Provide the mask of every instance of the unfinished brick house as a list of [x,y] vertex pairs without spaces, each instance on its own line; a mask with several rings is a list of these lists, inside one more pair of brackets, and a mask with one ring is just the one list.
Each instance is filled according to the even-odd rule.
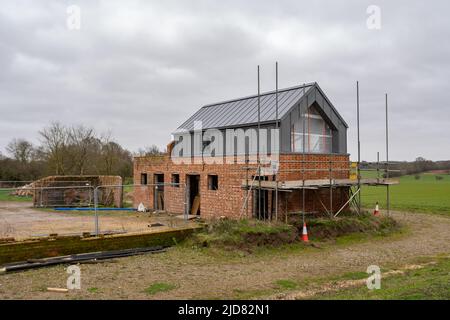
[[[134,183],[149,186],[135,189],[135,206],[142,202],[148,208],[180,214],[195,214],[205,218],[225,216],[230,217],[252,217],[264,219],[281,219],[289,214],[304,212],[310,214],[331,214],[347,207],[353,182],[349,179],[350,165],[347,150],[347,124],[316,82],[304,85],[208,105],[201,108],[178,128],[173,134],[174,139],[168,146],[167,154],[159,156],[135,157],[134,162]],[[208,131],[212,129],[223,134],[219,139]],[[261,152],[267,154],[271,160],[261,160]],[[262,129],[276,134],[258,134]],[[192,160],[180,163],[173,160]],[[200,138],[200,148],[195,143]],[[189,147],[192,152],[186,152]]]

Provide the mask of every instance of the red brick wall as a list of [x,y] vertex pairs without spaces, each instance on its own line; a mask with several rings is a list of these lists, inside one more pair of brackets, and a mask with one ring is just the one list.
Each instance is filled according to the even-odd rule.
[[[164,173],[164,182],[168,184],[171,183],[172,173],[179,174],[181,184],[179,187],[164,185],[165,207],[166,211],[180,214],[184,213],[185,189],[187,174],[196,174],[200,175],[200,191],[201,203],[200,208],[202,217],[227,216],[239,216],[240,211],[245,195],[245,191],[240,187],[242,179],[245,179],[246,170],[244,168],[246,164],[214,164],[210,165],[206,164],[195,164],[185,165],[172,163],[168,157],[138,157],[134,159],[134,184],[140,184],[141,173],[147,173],[148,177],[148,183],[153,185],[154,179],[154,175],[160,173]],[[147,188],[135,188],[135,206],[141,202],[150,208],[154,208],[154,185]],[[208,190],[208,174],[218,175],[218,190]]]
[[[171,183],[172,172],[180,175],[180,187],[164,186],[165,211],[180,214],[184,213],[186,174],[196,174],[200,175],[201,216],[207,218],[224,216],[233,217],[239,217],[248,191],[241,188],[241,183],[248,173],[249,180],[256,172],[256,164],[174,164],[167,155],[162,156],[138,157],[134,158],[134,184],[141,184],[141,173],[147,173],[148,184],[154,184],[154,174],[164,173],[164,183]],[[338,171],[338,169],[349,169],[349,155],[323,155],[307,154],[304,160],[310,162],[305,162],[305,169],[322,169],[318,171],[304,171],[305,179],[328,179],[330,175],[330,159],[331,167],[336,171],[331,171],[333,178],[348,178],[349,171]],[[302,180],[302,171],[301,173],[303,154],[281,154],[280,159],[280,165],[278,177],[279,181],[292,180]],[[280,191],[278,210],[280,216],[286,212],[286,198],[288,203],[288,212],[299,212],[302,207],[302,190],[289,193]],[[154,208],[154,185],[135,187],[134,202],[136,207],[142,201],[148,208]],[[316,211],[321,212],[325,211],[313,191],[308,190],[306,194],[307,211]],[[342,188],[333,191],[333,211],[338,210],[348,197],[348,189]],[[218,175],[218,190],[208,190],[208,174]],[[325,206],[329,207],[329,189],[325,188],[317,192]],[[252,193],[248,200],[248,212],[245,207],[242,214],[252,216],[253,208]],[[269,211],[271,207],[272,193],[269,191]]]
[[[317,190],[305,190],[305,211],[312,214],[324,213],[330,210],[331,203],[330,202],[330,188],[322,188]],[[300,213],[303,209],[303,190],[296,190],[292,192],[279,192],[278,212],[284,216],[286,209],[287,204],[287,212],[292,213]],[[333,188],[333,213],[335,213],[345,204],[348,199],[349,193],[348,187]]]
[[[332,169],[331,174],[333,179],[343,179],[349,177],[349,155],[341,155],[309,154],[304,155],[300,154],[282,154],[280,157],[280,170],[279,179],[280,181],[289,180],[302,180],[303,173],[305,179],[330,179],[330,165]],[[304,165],[305,171],[302,173],[303,163],[306,165]]]

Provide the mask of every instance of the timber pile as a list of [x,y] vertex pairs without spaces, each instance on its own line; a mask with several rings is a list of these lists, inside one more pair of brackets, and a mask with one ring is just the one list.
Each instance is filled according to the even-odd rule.
[[18,187],[15,191],[11,192],[11,195],[19,196],[23,197],[28,196],[33,196],[34,186],[35,188],[34,182],[29,184],[28,184],[21,187]]

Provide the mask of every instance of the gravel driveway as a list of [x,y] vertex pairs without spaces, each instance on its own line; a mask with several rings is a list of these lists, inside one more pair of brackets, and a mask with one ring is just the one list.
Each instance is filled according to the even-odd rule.
[[[274,290],[274,283],[281,279],[290,279],[297,282],[311,281],[316,277],[325,277],[358,271],[365,272],[368,265],[377,264],[383,269],[399,267],[415,262],[418,257],[450,253],[450,217],[415,213],[393,213],[394,217],[407,228],[407,232],[402,235],[395,235],[359,242],[339,245],[329,244],[319,248],[309,247],[305,249],[291,250],[286,249],[257,255],[248,255],[240,257],[234,253],[227,256],[186,248],[173,248],[162,254],[130,257],[100,264],[82,265],[82,289],[63,294],[46,292],[45,287],[64,287],[67,279],[64,266],[60,266],[0,276],[0,298],[81,299],[158,299],[227,298],[242,297],[242,293],[259,293]],[[176,285],[175,289],[153,295],[146,294],[144,290],[154,282],[162,282]]]

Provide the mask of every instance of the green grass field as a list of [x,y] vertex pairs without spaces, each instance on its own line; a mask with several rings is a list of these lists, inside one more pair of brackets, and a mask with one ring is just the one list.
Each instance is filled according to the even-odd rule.
[[32,201],[32,197],[24,196],[19,196],[11,195],[11,190],[0,190],[0,201]]
[[[420,179],[416,179],[415,176],[403,176],[398,178],[401,184],[390,186],[390,207],[395,210],[419,212],[434,213],[450,215],[450,175],[439,175],[443,180],[437,180],[435,174],[429,174],[425,173],[420,175]],[[363,186],[361,193],[362,203],[364,207],[370,209],[374,208],[376,202],[378,201],[381,209],[386,209],[386,187],[382,186],[373,187]],[[364,172],[364,177],[376,177],[376,172]]]

